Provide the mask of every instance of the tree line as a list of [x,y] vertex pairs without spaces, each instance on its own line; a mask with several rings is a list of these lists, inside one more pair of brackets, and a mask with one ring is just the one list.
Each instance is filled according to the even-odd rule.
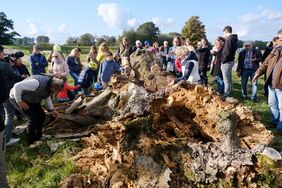
[[[172,41],[175,36],[189,38],[193,46],[196,46],[197,42],[201,40],[201,38],[206,37],[205,25],[201,22],[199,16],[191,16],[185,23],[182,29],[181,33],[175,32],[165,33],[161,33],[160,29],[152,22],[146,22],[142,24],[136,29],[124,30],[120,37],[101,35],[103,36],[95,36],[89,33],[86,33],[78,37],[69,37],[65,42],[66,45],[71,46],[84,46],[99,45],[103,42],[107,43],[110,46],[115,46],[119,45],[122,37],[125,36],[128,38],[130,44],[134,45],[136,40],[144,41],[148,40],[151,44],[156,41],[160,44],[163,44],[163,41],[168,41],[170,45],[172,45]],[[4,12],[0,12],[0,44],[5,45],[11,44],[20,45],[26,46],[31,45],[36,43],[42,45],[50,45],[50,38],[47,36],[38,36],[37,38],[23,37],[21,38],[19,33],[15,32],[13,27],[14,23],[13,20],[7,18],[6,14]],[[254,41],[254,46],[260,49],[265,49],[267,42],[258,40]],[[243,47],[243,41],[239,41],[239,47]]]

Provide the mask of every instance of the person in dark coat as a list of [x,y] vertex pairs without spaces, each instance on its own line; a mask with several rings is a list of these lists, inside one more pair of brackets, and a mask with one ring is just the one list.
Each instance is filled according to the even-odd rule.
[[23,74],[25,78],[26,77],[30,76],[30,74],[25,64],[22,63],[22,59],[21,59],[24,55],[24,53],[22,52],[16,52],[15,55],[15,61],[14,68],[18,73],[18,74],[22,76]]
[[[5,158],[6,145],[5,134],[5,126],[3,121],[1,117],[0,118],[0,187],[9,187],[8,182],[6,177],[7,175],[6,165]],[[0,104],[8,99],[8,92],[5,80],[3,71],[0,68],[0,82],[2,87],[0,90]],[[3,51],[0,51],[0,53],[3,53]]]
[[[262,56],[261,62],[263,63],[269,55],[273,49],[273,48],[278,46],[279,44],[279,36],[278,38],[277,36],[273,38],[271,42],[267,45],[265,50]],[[265,97],[266,96],[267,98],[268,94],[268,87],[266,84],[263,89],[263,93]],[[264,75],[264,80],[266,80],[266,72]]]
[[224,32],[225,42],[222,53],[222,56],[221,69],[223,77],[224,85],[224,97],[228,97],[231,96],[232,89],[233,85],[232,80],[232,69],[234,65],[235,54],[238,47],[238,37],[236,34],[232,34],[232,27],[230,26],[226,26],[223,31]]
[[74,81],[74,85],[77,85],[78,83],[78,81],[79,75],[82,69],[82,65],[80,59],[80,52],[78,48],[74,48],[73,50],[72,48],[71,54],[66,58],[66,62],[67,62],[69,68],[69,72]]
[[214,82],[216,83],[218,88],[217,89],[219,95],[222,95],[224,92],[224,85],[222,75],[221,66],[222,56],[222,52],[224,44],[225,39],[222,37],[218,37],[215,42],[215,46],[212,51],[211,49],[211,54],[215,57],[213,62],[212,65],[211,74],[214,78]]
[[206,38],[202,38],[201,41],[201,47],[197,49],[198,56],[199,56],[198,60],[199,66],[199,72],[201,79],[201,83],[206,86],[207,86],[208,82],[207,72],[210,68],[210,63],[211,57],[209,44],[207,39]]
[[41,73],[45,73],[45,69],[48,65],[48,63],[44,55],[40,53],[40,49],[39,46],[35,46],[37,45],[33,46],[33,54],[30,56],[29,60],[33,76],[34,75],[41,74]]
[[[5,130],[6,137],[6,141],[8,145],[14,144],[15,143],[19,141],[19,138],[12,138],[12,132],[14,125],[14,119],[15,109],[8,99],[6,99],[2,104],[4,108],[5,114],[5,124],[6,132]],[[9,62],[0,61],[0,70],[2,70],[4,78],[6,83],[6,87],[7,91],[11,91],[10,90],[14,85],[17,82],[21,81],[23,78],[18,74],[15,71],[12,67],[12,60],[13,59],[9,58]],[[0,51],[2,54],[4,49],[1,45],[0,47]],[[2,49],[2,53],[1,51]]]

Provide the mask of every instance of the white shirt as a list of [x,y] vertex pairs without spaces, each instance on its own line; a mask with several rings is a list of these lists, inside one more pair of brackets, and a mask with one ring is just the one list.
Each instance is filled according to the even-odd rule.
[[[14,86],[10,91],[10,98],[15,99],[17,103],[21,102],[22,100],[21,98],[23,90],[28,91],[34,91],[38,88],[40,83],[39,82],[37,79],[28,79],[24,80],[15,84]],[[44,99],[47,106],[49,110],[53,110],[54,108],[51,98],[51,97],[46,98],[48,99]]]

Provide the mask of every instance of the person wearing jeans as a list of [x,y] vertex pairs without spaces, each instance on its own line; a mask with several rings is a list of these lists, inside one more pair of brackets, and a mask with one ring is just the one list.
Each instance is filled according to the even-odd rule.
[[282,97],[282,90],[280,89],[274,89],[270,84],[268,87],[269,94],[268,99],[268,103],[270,108],[271,114],[271,124],[274,125],[278,125],[278,127],[277,127],[280,132],[282,132]]
[[[260,50],[256,49],[253,48],[252,42],[248,41],[247,40],[244,44],[245,49],[243,50],[239,53],[237,70],[236,71],[237,76],[241,76],[241,80],[242,96],[245,100],[247,97],[247,87],[248,79],[252,80],[257,69],[258,69],[262,56]],[[251,100],[256,101],[257,101],[257,87],[258,82],[256,81],[257,82],[252,82],[252,93]]]
[[253,79],[253,82],[257,81],[258,77],[266,73],[266,76],[265,85],[268,85],[268,90],[269,94],[268,103],[270,108],[271,114],[271,124],[275,126],[276,126],[277,130],[282,133],[282,56],[281,52],[282,46],[282,29],[278,32],[279,42],[279,46],[274,48],[267,58],[265,60],[257,70]]
[[225,40],[223,37],[217,37],[216,41],[215,39],[215,44],[214,48],[209,52],[215,57],[213,62],[212,63],[211,75],[214,77],[214,81],[217,85],[217,91],[219,95],[222,95],[224,92],[224,83],[223,81],[221,68],[222,54],[223,47]]
[[[242,96],[245,100],[247,97],[247,87],[248,79],[252,80],[254,76],[255,72],[253,69],[245,69],[242,71],[241,84],[242,92]],[[252,93],[251,100],[255,102],[256,100],[257,102],[257,95],[258,81],[250,83],[252,84]]]
[[2,103],[4,108],[5,114],[5,118],[6,134],[6,139],[7,143],[11,140],[12,136],[12,132],[14,125],[14,120],[15,110],[14,106],[10,103],[9,99],[8,99]]
[[82,69],[82,65],[80,61],[80,52],[78,48],[73,48],[75,49],[72,49],[70,56],[67,57],[66,61],[68,65],[69,71],[70,74],[74,81],[74,85],[77,85],[78,83],[79,75]]
[[[15,83],[23,79],[25,76],[15,73],[15,72],[11,66],[10,66],[9,62],[5,62],[1,60],[4,55],[3,50],[4,52],[4,48],[1,45],[0,48],[0,70],[2,71],[3,75],[3,80],[4,78],[6,84],[3,86],[1,81],[1,88],[0,90],[6,89],[8,92],[12,88]],[[11,139],[13,126],[13,121],[15,110],[13,106],[10,103],[8,99],[8,93],[7,96],[6,100],[2,101],[5,113],[5,126],[7,127],[6,131],[7,137],[6,141],[7,141],[9,145],[12,144],[13,144],[20,140],[18,139]]]
[[223,78],[224,86],[224,96],[228,97],[229,96],[231,95],[232,89],[232,69],[234,65],[234,61],[229,61],[221,64],[221,69]]
[[232,34],[232,27],[230,26],[226,26],[223,31],[224,33],[224,37],[226,38],[223,49],[222,54],[222,60],[221,69],[223,77],[224,87],[224,97],[227,97],[231,95],[232,87],[232,68],[234,65],[235,54],[238,47],[238,38],[236,34]]

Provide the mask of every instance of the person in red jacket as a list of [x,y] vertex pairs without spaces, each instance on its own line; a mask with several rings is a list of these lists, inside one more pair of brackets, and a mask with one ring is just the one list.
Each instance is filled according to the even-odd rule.
[[181,60],[180,58],[176,58],[175,61],[175,69],[179,72],[181,73],[182,72],[182,68],[180,67],[182,67]]
[[70,86],[67,81],[67,78],[65,77],[63,77],[64,83],[64,89],[62,91],[58,92],[57,96],[57,100],[59,103],[68,102],[70,101],[69,94],[68,96],[68,91],[75,90],[79,89],[80,87],[79,85],[75,86]]

